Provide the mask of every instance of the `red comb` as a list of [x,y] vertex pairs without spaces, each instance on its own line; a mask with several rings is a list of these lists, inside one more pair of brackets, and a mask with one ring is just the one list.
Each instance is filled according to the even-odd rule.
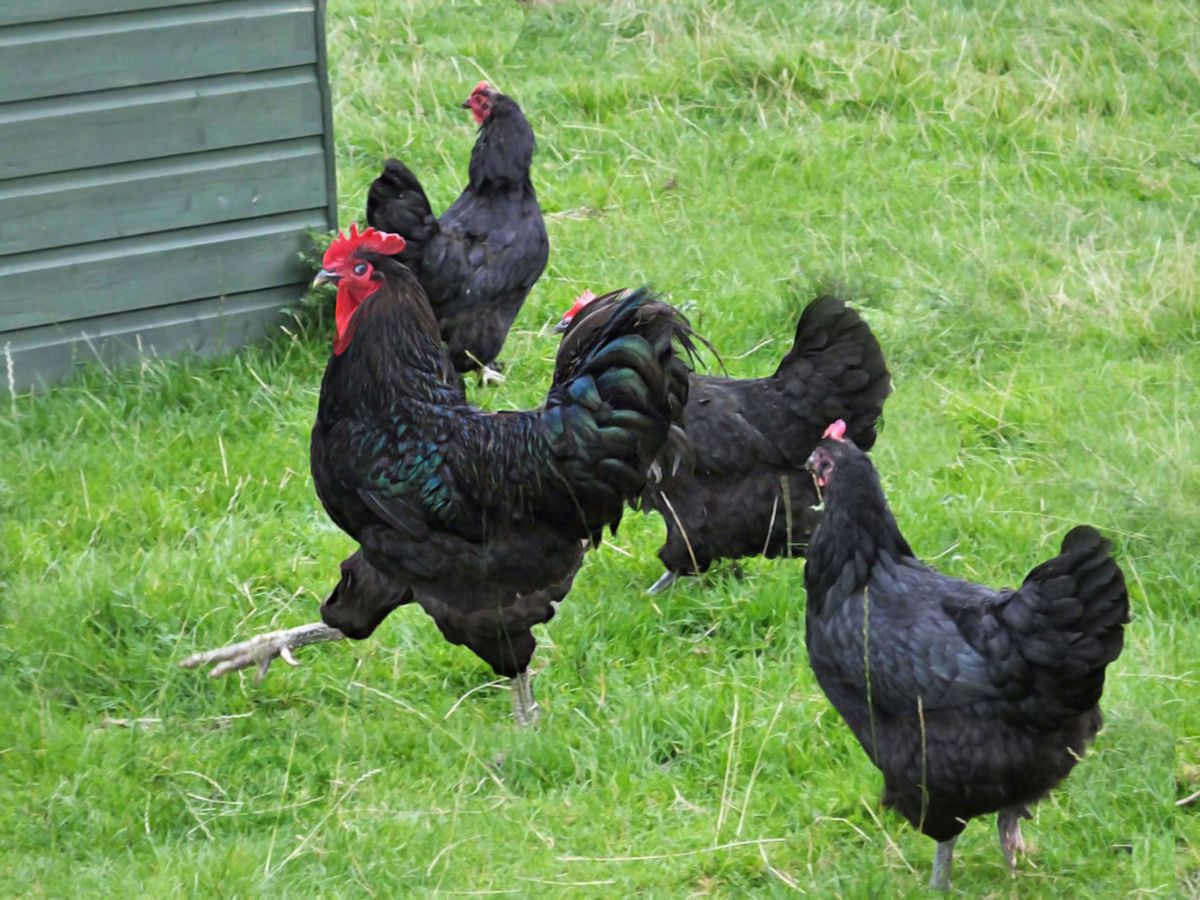
[[481,80],[475,87],[472,92],[472,95],[483,92],[489,92],[494,90],[493,86],[486,80]]
[[568,313],[574,313],[596,299],[596,295],[589,289],[586,289],[576,297],[571,308]]
[[359,233],[356,224],[351,224],[347,233],[341,231],[325,252],[322,262],[322,268],[336,270],[359,248],[389,255],[399,254],[406,246],[405,239],[401,235],[378,231],[370,226]]
[[581,294],[576,297],[572,305],[563,315],[556,329],[558,331],[565,331],[567,327],[581,310],[596,299],[596,295],[589,289],[585,289]]
[[823,435],[823,439],[830,439],[838,441],[845,441],[846,423],[840,419],[828,426]]

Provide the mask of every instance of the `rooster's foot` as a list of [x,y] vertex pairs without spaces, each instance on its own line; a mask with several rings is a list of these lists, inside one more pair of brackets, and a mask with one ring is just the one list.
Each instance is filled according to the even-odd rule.
[[931,888],[943,891],[949,891],[951,886],[951,875],[954,845],[958,839],[958,835],[948,840],[938,842],[930,883]]
[[1020,823],[1021,818],[1030,818],[1030,812],[1026,807],[1019,805],[1002,809],[997,813],[997,826],[999,834],[1000,845],[1010,871],[1015,871],[1018,854],[1023,855],[1027,853],[1027,847],[1021,834]]
[[478,371],[480,385],[484,387],[503,384],[506,380],[504,375],[499,371],[500,365],[494,362],[496,368],[486,365],[481,367]]
[[511,685],[514,716],[519,727],[530,727],[536,724],[540,714],[539,708],[533,693],[531,675],[527,669],[511,679]]
[[658,594],[668,589],[677,581],[680,576],[678,572],[667,571],[647,589],[647,594],[652,595]]
[[340,630],[328,627],[322,621],[306,625],[264,633],[244,641],[212,650],[195,653],[178,664],[185,668],[196,668],[210,663],[214,664],[208,676],[215,677],[252,666],[257,666],[256,681],[261,681],[266,674],[272,661],[278,657],[293,667],[300,665],[291,652],[295,649],[311,644],[344,639],[345,635]]

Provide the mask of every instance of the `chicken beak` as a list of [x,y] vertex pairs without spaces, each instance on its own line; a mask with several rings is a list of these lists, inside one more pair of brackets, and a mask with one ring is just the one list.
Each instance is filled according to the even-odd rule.
[[322,268],[315,276],[311,284],[314,288],[327,283],[335,283],[339,280],[340,275],[333,271]]
[[815,451],[808,458],[805,463],[805,468],[810,474],[819,491],[823,489],[827,483],[827,479],[817,472],[817,467],[815,459],[816,455]]
[[554,328],[555,333],[561,333],[566,332],[570,325],[570,320],[563,318]]
[[471,104],[469,99],[464,101],[460,104],[460,108],[465,109],[471,109]]

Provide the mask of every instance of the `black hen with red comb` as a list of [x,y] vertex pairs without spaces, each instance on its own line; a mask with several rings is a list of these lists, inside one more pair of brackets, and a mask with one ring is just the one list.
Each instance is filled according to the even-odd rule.
[[401,234],[409,243],[399,258],[410,268],[424,288],[457,371],[483,370],[485,377],[496,377],[491,368],[527,295],[546,267],[549,250],[548,236],[530,174],[535,142],[533,131],[517,102],[481,81],[466,102],[480,127],[469,165],[469,182],[456,201],[438,219],[417,177],[401,161],[390,158],[368,192],[366,220],[379,230]]
[[691,469],[667,473],[661,482],[649,484],[646,498],[664,517],[668,537],[658,554],[667,571],[650,590],[659,591],[682,575],[703,572],[716,560],[758,556],[801,556],[818,521],[816,492],[803,464],[831,419],[845,418],[851,439],[867,450],[876,440],[876,425],[892,385],[879,342],[861,317],[837,297],[823,296],[812,301],[799,317],[793,345],[770,377],[745,379],[693,375],[683,422],[696,459]]
[[1112,557],[1111,546],[1094,528],[1079,525],[1064,536],[1059,555],[1031,570],[1019,589],[998,590],[942,575],[919,560],[899,530],[870,459],[834,427],[812,453],[808,465],[821,487],[825,509],[808,549],[805,572],[808,655],[819,684],[884,777],[884,803],[902,813],[912,825],[939,842],[932,880],[933,886],[948,890],[954,842],[971,818],[997,811],[1001,847],[1011,867],[1024,847],[1019,824],[1031,806],[1064,779],[1080,759],[1101,725],[1100,701],[1107,666],[1120,655],[1130,605],[1122,572]]

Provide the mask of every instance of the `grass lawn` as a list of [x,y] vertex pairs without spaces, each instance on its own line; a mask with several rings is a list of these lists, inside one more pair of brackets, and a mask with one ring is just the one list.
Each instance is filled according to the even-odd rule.
[[[506,345],[507,384],[478,396],[489,407],[533,406],[543,397],[557,340],[550,328],[576,292],[650,281],[684,307],[737,375],[766,374],[786,350],[799,308],[819,285],[844,284],[880,338],[896,381],[874,457],[909,542],[948,573],[1000,585],[1017,583],[1079,521],[1115,537],[1135,612],[1105,692],[1106,727],[1086,760],[1025,827],[1036,848],[1013,881],[1004,867],[991,820],[973,823],[958,845],[955,886],[971,896],[1112,897],[1200,892],[1200,805],[1173,806],[1200,786],[1200,363],[1197,278],[1200,199],[1200,12],[1191,0],[868,2],[853,0],[469,3],[330,0],[329,28],[343,223],[359,218],[366,187],[385,153],[405,158],[442,209],[463,186],[474,126],[457,104],[485,76],[521,101],[541,142],[533,177],[548,216],[553,256]],[[153,361],[111,374],[97,370],[46,394],[0,398],[0,895],[237,896],[476,894],[667,896],[804,892],[823,897],[923,895],[935,845],[879,806],[880,777],[816,686],[805,657],[802,562],[750,560],[740,581],[726,568],[651,600],[662,522],[631,514],[611,545],[591,555],[534,659],[543,724],[527,734],[513,728],[507,693],[466,649],[448,646],[416,606],[399,610],[370,641],[301,650],[302,668],[213,681],[174,666],[185,654],[268,628],[311,621],[351,543],[322,512],[308,478],[307,441],[331,334],[307,316],[266,345],[214,360]]]

